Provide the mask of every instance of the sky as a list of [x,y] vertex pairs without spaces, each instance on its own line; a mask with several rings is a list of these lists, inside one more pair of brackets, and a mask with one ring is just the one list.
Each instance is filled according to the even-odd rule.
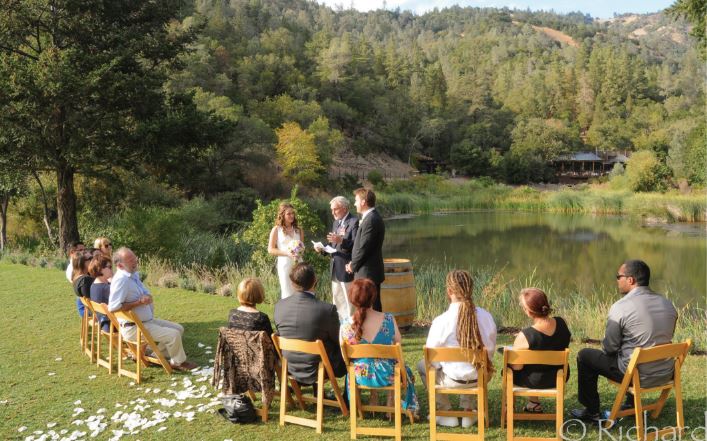
[[[411,10],[416,13],[421,14],[436,7],[440,9],[457,4],[463,7],[467,6],[478,7],[494,7],[498,8],[507,7],[513,9],[550,10],[560,13],[579,11],[590,14],[593,18],[612,18],[614,14],[635,13],[650,13],[659,11],[671,5],[675,0],[570,0],[459,0],[386,0],[386,9],[391,10],[398,7],[402,10]],[[368,11],[382,8],[384,0],[317,0],[318,3],[324,3],[333,7],[337,5],[348,8],[353,4],[354,8],[360,11]]]

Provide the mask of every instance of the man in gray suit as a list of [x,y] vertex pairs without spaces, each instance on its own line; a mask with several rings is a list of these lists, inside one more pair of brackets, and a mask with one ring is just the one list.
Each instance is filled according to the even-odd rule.
[[[314,270],[309,264],[299,263],[291,270],[290,279],[294,285],[296,293],[277,302],[274,309],[274,319],[278,334],[283,337],[308,341],[322,340],[336,377],[342,377],[347,373],[339,345],[339,328],[340,324],[337,311],[334,305],[317,300],[313,291],[317,280]],[[283,356],[288,360],[288,371],[296,381],[302,384],[311,385],[316,383],[318,365],[320,360],[318,356],[296,352],[283,351]]]
[[[598,377],[603,376],[617,382],[622,381],[634,348],[647,348],[671,342],[675,328],[677,313],[672,303],[667,299],[649,289],[650,269],[645,262],[638,260],[628,260],[622,264],[616,276],[619,292],[624,296],[611,306],[601,350],[586,348],[581,350],[577,355],[578,385],[578,400],[586,408],[572,410],[571,414],[576,418],[591,422],[597,422],[600,417],[600,400],[598,392]],[[647,387],[662,384],[673,377],[673,360],[659,360],[643,365],[639,370],[641,385]],[[633,406],[633,397],[627,394],[625,406]]]

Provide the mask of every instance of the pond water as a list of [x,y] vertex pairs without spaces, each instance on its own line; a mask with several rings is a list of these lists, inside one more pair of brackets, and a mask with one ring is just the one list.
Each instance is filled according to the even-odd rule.
[[634,220],[621,217],[496,211],[472,212],[428,215],[386,220],[386,237],[384,245],[384,257],[410,258],[418,266],[432,263],[465,268],[490,268],[503,272],[505,281],[513,279],[523,282],[535,271],[536,280],[540,280],[557,295],[572,292],[616,293],[615,275],[621,263],[631,257],[645,260],[651,268],[651,287],[662,293],[667,292],[678,304],[695,303],[704,306],[707,293],[707,233],[704,224],[680,224],[645,226]]

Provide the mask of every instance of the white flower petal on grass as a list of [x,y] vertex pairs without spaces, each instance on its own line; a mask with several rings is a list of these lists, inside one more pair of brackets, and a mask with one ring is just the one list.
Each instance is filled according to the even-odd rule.
[[91,375],[87,377],[89,378],[87,379],[92,380],[96,378],[96,375]]
[[101,414],[106,412],[106,409],[105,408],[101,408],[96,411],[98,413],[96,414]]
[[47,428],[52,428],[56,426],[58,424],[55,422],[49,422],[51,423],[47,423]]
[[129,386],[134,386],[135,384],[135,382],[131,382],[130,381]]
[[76,405],[80,405],[82,402],[81,400],[77,400],[72,404]]
[[209,359],[209,363],[214,363],[215,360],[213,359]]
[[82,408],[78,407],[74,409],[74,413],[73,416],[76,416],[84,412],[85,410]]
[[167,427],[163,427],[165,426],[161,427],[157,430],[157,432],[161,432],[167,430]]
[[54,361],[59,362],[63,360],[62,357],[58,357],[54,359],[56,360]]
[[153,388],[153,393],[158,394],[156,393],[160,393],[161,389],[157,388],[155,388],[154,390]]
[[26,426],[22,426],[18,428],[17,431],[21,433],[22,432],[23,432],[28,429],[27,428]]
[[77,420],[79,419],[72,421],[72,425],[82,425],[86,422],[83,420]]
[[60,435],[64,435],[69,432],[68,431],[67,429],[63,429],[59,432]]
[[49,371],[48,376],[54,376],[57,374],[54,372],[50,372]]
[[205,349],[208,350],[212,350],[212,347],[210,346],[206,346]]
[[202,343],[200,342],[196,344],[198,345],[197,346],[200,348],[204,348],[206,346]]

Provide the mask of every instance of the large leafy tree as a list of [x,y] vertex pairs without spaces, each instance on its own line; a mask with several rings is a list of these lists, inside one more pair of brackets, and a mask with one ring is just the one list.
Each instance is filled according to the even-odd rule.
[[175,1],[109,0],[0,0],[0,102],[0,124],[8,133],[9,141],[0,153],[20,164],[30,162],[53,172],[56,178],[60,246],[65,249],[70,242],[78,239],[77,206],[74,178],[77,173],[94,173],[109,167],[168,169],[180,163],[181,158],[218,139],[224,133],[214,129],[211,118],[197,110],[190,96],[168,94],[163,86],[171,70],[177,67],[177,58],[195,37],[194,28],[185,29],[174,19],[180,3]]

